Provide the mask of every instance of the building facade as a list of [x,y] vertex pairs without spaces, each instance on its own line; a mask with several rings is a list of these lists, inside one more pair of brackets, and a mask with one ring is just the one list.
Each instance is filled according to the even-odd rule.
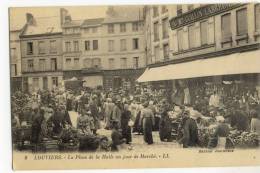
[[19,36],[22,29],[22,26],[20,29],[20,27],[18,28],[11,28],[10,33],[10,68],[11,86],[11,90],[14,91],[18,90],[22,90],[22,86],[21,67],[21,59],[20,44],[20,40]]
[[59,17],[52,17],[34,18],[32,14],[27,14],[26,19],[27,19],[26,24],[23,29],[20,35],[20,39],[22,66],[23,86],[25,91],[31,92],[35,92],[46,89],[51,90],[62,85],[63,76],[62,53],[62,36]]
[[98,86],[102,86],[106,89],[114,88],[114,90],[123,86],[130,88],[134,87],[135,82],[137,78],[143,71],[146,65],[144,28],[143,7],[121,7],[109,7],[106,16],[103,18],[89,19],[78,21],[72,20],[70,15],[66,12],[67,16],[63,25],[63,45],[64,53],[63,57],[64,73],[64,77],[68,79],[73,77],[77,77],[85,81],[85,86],[93,88]]
[[[252,87],[260,92],[259,88],[260,84],[260,80],[259,70],[254,67],[257,62],[250,62],[250,58],[255,61],[257,52],[259,54],[260,44],[259,36],[260,10],[260,4],[248,3],[250,4],[209,4],[197,5],[192,4],[180,5],[171,5],[166,7],[168,9],[167,13],[163,13],[165,7],[158,6],[147,7],[146,14],[146,22],[147,30],[149,30],[150,40],[147,37],[147,49],[149,52],[147,57],[148,67],[146,72],[137,81],[156,83],[158,80],[160,84],[164,83],[166,87],[176,89],[176,81],[184,83],[182,87],[187,87],[186,83],[193,80],[204,77],[203,80],[208,80],[216,84],[222,84],[224,79],[229,79],[238,80],[243,79],[246,83],[250,80],[253,81]],[[169,22],[168,31],[169,39],[163,37],[164,25],[162,20],[168,18]],[[239,61],[244,62],[252,67],[238,70],[232,66]],[[163,74],[159,77],[152,79],[148,76],[159,70]],[[193,69],[199,67],[198,62],[205,66],[205,69]],[[163,44],[169,44],[169,51],[164,48]],[[216,68],[219,63],[223,63],[222,68]],[[232,65],[228,58],[233,58]],[[249,59],[246,63],[245,57]],[[226,73],[231,75],[227,77]],[[226,61],[230,64],[225,64]],[[256,69],[253,72],[252,68]],[[169,52],[169,55],[165,53]],[[241,64],[244,68],[244,64]]]
[[[259,42],[259,4],[249,3],[251,4],[214,4],[206,5],[195,4],[177,5],[155,6],[147,7],[146,14],[146,24],[148,32],[150,36],[150,42],[148,37],[147,40],[147,48],[150,52],[151,56],[147,57],[148,64],[166,64],[171,62],[171,60],[186,59],[189,57],[201,55],[207,53],[211,53],[219,51],[230,50],[236,48],[240,49],[245,46],[253,46]],[[163,20],[168,20],[169,22],[167,28]],[[163,35],[168,36],[165,39]],[[170,46],[164,47],[165,44]]]

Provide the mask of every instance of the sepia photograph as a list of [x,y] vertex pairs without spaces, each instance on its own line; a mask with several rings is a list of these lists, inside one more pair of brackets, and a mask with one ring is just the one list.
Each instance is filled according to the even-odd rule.
[[143,168],[152,168],[232,166],[260,166],[260,3],[227,3],[223,4],[162,4],[85,6],[9,7],[9,28],[11,127],[14,170],[49,169],[68,169]]

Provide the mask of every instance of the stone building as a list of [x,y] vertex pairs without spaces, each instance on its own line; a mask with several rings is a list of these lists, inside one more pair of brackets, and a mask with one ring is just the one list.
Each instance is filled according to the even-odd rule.
[[112,88],[116,89],[122,86],[129,88],[134,87],[135,81],[143,71],[146,64],[145,43],[144,28],[143,7],[136,6],[130,7],[121,6],[117,7],[109,7],[105,18],[87,19],[79,21],[73,20],[66,10],[65,13],[64,22],[62,26],[63,30],[63,43],[64,53],[63,57],[64,65],[64,75],[65,79],[76,77],[86,81],[85,86],[92,87],[102,86],[106,89]]
[[22,26],[17,26],[13,25],[15,26],[10,26],[10,68],[11,86],[11,90],[14,91],[18,90],[22,90],[22,85],[21,68],[21,59],[20,44],[20,40],[19,36],[22,29]]
[[[180,5],[167,5],[167,12],[163,13],[165,7],[161,6],[150,6],[146,11],[146,26],[150,36],[150,43],[147,37],[147,48],[149,56],[147,55],[148,67],[144,74],[137,80],[140,82],[156,82],[168,84],[174,84],[177,79],[186,80],[204,77],[209,77],[211,81],[220,83],[230,75],[237,80],[242,79],[254,79],[260,87],[259,77],[260,69],[256,66],[260,65],[257,56],[259,56],[260,40],[259,34],[260,24],[260,4],[248,3],[250,4],[210,4],[196,5],[192,4]],[[169,21],[168,30],[162,28],[166,25],[162,24],[164,19]],[[169,37],[164,39],[163,34],[167,30]],[[164,49],[164,44],[169,44],[168,49]],[[155,75],[159,73],[160,71],[160,75]]]
[[21,32],[20,36],[22,67],[23,85],[24,89],[30,92],[35,92],[39,90],[46,89],[51,90],[62,85],[63,76],[62,65],[62,31],[60,25],[60,19],[58,16],[50,17],[43,17],[35,18],[32,14],[26,13],[26,24]]

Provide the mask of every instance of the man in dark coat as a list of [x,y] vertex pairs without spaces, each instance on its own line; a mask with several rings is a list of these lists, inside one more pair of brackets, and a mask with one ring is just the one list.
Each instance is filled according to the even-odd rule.
[[93,134],[97,135],[96,134],[98,133],[96,133],[99,128],[99,117],[98,110],[97,101],[95,97],[94,97],[92,101],[91,101],[89,106],[90,108],[91,116],[92,116],[94,121],[94,125]]
[[167,140],[167,142],[171,142],[172,140],[171,136],[172,126],[171,121],[168,114],[168,110],[164,110],[162,114],[162,116],[159,123],[159,130],[160,140],[163,141]]
[[184,128],[183,144],[183,148],[193,147],[197,146],[199,141],[198,138],[198,128],[196,122],[196,120],[198,117],[194,115],[193,117],[193,115],[191,116],[185,121]]
[[123,112],[122,111],[121,121],[122,137],[126,139],[126,144],[130,144],[131,140],[132,142],[131,132],[131,128],[128,124],[131,118],[131,113],[128,109],[128,104],[125,104]]
[[152,131],[153,125],[155,124],[154,115],[151,109],[148,108],[148,102],[147,102],[143,104],[144,108],[141,111],[141,118],[139,124],[141,124],[142,122],[144,136],[144,140],[148,145],[153,144],[153,140]]

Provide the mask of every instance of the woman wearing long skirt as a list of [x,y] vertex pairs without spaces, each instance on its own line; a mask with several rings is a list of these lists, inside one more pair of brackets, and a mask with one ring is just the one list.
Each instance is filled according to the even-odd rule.
[[[154,120],[154,115],[151,109],[148,108],[148,103],[146,103],[145,102],[144,107],[141,112],[141,118],[139,118],[143,120],[142,122],[144,137],[144,141],[148,144],[153,144],[153,142],[152,129],[155,121]],[[140,123],[141,125],[141,120]]]

